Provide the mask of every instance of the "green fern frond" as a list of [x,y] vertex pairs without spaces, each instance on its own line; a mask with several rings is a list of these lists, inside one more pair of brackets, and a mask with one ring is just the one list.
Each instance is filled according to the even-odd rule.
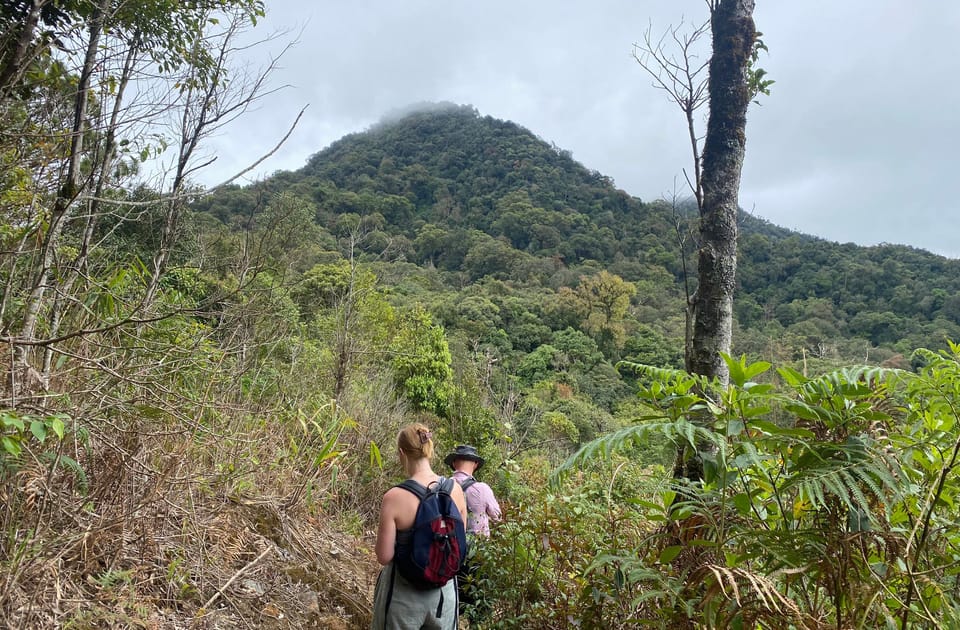
[[860,395],[865,396],[872,394],[874,388],[891,385],[910,376],[910,373],[900,369],[871,366],[853,366],[827,373],[802,383],[798,390],[805,394],[817,394],[826,391],[852,396]]
[[888,503],[901,494],[904,489],[896,471],[897,467],[890,457],[881,451],[861,444],[851,445],[832,445],[820,452],[810,451],[798,461],[792,477],[782,487],[782,491],[794,490],[817,507],[827,506],[828,497],[835,497],[849,509],[857,509],[869,514],[873,501]]
[[673,421],[649,422],[629,426],[598,438],[584,445],[557,468],[550,479],[555,482],[562,478],[572,469],[578,468],[588,461],[597,458],[608,459],[611,455],[642,444],[643,440],[655,434],[666,438],[676,443],[683,443],[695,449],[698,444],[707,443],[715,445],[724,457],[726,453],[726,442],[723,436],[684,419]]
[[884,453],[878,453],[878,458],[885,460],[882,469],[891,473],[895,487],[884,486],[876,477],[869,475],[859,477],[859,481],[864,484],[872,495],[876,497],[883,497],[886,491],[897,493],[903,492],[903,488],[901,483],[898,479],[896,471],[899,471],[899,463],[895,461],[891,461],[891,458]]
[[783,409],[801,420],[807,420],[825,423],[829,425],[838,424],[842,417],[838,412],[828,409],[816,404],[811,404],[803,400],[791,400],[783,403]]
[[618,371],[622,373],[628,373],[635,376],[648,378],[659,382],[668,383],[674,382],[696,377],[681,369],[660,367],[627,361],[620,361],[615,366]]
[[[919,359],[923,364],[927,365],[938,362],[943,361],[947,357],[945,352],[938,352],[930,350],[926,348],[920,348],[913,351],[912,359],[917,360]],[[958,350],[958,346],[948,340],[950,348],[954,355],[956,355]]]
[[651,382],[659,389],[665,389],[678,393],[686,393],[691,391],[710,392],[722,391],[722,387],[718,379],[690,373],[680,369],[662,367],[626,361],[621,361],[616,364],[616,369],[622,373],[627,373]]

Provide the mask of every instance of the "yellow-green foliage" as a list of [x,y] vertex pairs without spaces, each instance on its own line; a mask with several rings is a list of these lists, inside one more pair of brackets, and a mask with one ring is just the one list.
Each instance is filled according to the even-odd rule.
[[519,461],[520,468],[506,483],[516,488],[506,492],[505,520],[493,527],[492,537],[478,545],[477,559],[480,569],[474,580],[481,599],[471,614],[480,618],[480,628],[536,628],[549,629],[581,624],[585,627],[613,628],[628,617],[629,608],[611,600],[606,593],[612,590],[612,573],[604,569],[590,572],[598,551],[614,549],[625,551],[640,545],[648,527],[640,518],[632,500],[638,496],[651,496],[663,479],[663,470],[641,470],[623,457],[612,463],[591,465],[553,490],[546,487],[550,467],[544,459],[533,457]]

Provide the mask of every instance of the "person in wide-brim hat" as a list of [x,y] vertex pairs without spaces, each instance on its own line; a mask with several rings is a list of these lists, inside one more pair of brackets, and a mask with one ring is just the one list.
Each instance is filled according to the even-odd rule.
[[454,468],[454,462],[459,459],[476,462],[477,464],[476,470],[478,470],[485,464],[485,459],[479,455],[475,447],[468,445],[458,445],[455,449],[444,458],[444,462],[449,468]]

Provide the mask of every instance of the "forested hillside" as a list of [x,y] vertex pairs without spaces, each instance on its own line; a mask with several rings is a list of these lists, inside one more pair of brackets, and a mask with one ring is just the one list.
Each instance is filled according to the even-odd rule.
[[[610,179],[577,163],[570,154],[515,124],[482,116],[472,107],[439,104],[389,118],[365,132],[347,136],[316,155],[300,171],[277,173],[263,184],[210,197],[196,207],[225,221],[249,211],[264,192],[291,194],[314,206],[317,222],[332,239],[358,227],[366,236],[360,252],[380,260],[405,261],[447,273],[443,283],[452,290],[497,279],[512,288],[554,292],[602,269],[639,287],[630,314],[637,324],[653,326],[676,345],[684,281],[695,287],[695,266],[689,263],[696,246],[689,205],[642,201],[616,188]],[[738,352],[789,360],[803,355],[836,360],[884,360],[922,346],[940,348],[960,331],[960,263],[906,246],[863,247],[835,243],[783,229],[743,213],[737,295]],[[493,321],[482,342],[494,343],[496,334],[516,335],[514,322]],[[506,350],[531,351],[535,340],[512,338]],[[448,328],[458,330],[456,315],[441,319]],[[616,349],[609,347],[608,358],[617,358]]]
[[[376,565],[372,539],[382,494],[400,478],[396,431],[414,418],[430,425],[441,452],[469,442],[488,459],[482,475],[501,499],[506,517],[477,549],[479,601],[467,613],[478,628],[710,628],[935,627],[960,621],[957,598],[960,360],[959,263],[904,246],[856,247],[795,234],[743,213],[735,332],[728,387],[683,372],[686,300],[695,288],[696,213],[682,203],[637,199],[524,128],[451,103],[417,106],[319,151],[297,172],[280,172],[256,184],[203,191],[191,182],[207,162],[197,147],[256,101],[263,82],[237,80],[228,62],[239,33],[264,13],[259,1],[6,3],[0,11],[0,339],[0,621],[12,628],[368,628]],[[669,469],[679,446],[713,445],[696,489],[675,482]],[[153,181],[145,176],[158,157],[172,154],[171,170]]]

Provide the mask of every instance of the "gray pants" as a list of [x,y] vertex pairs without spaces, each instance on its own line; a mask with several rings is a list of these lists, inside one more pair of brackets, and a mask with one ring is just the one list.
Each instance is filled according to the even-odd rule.
[[[451,580],[441,588],[422,590],[415,588],[394,569],[393,562],[382,568],[375,586],[373,618],[371,630],[457,630],[458,620],[458,605],[456,580]],[[439,607],[442,615],[436,615]]]

